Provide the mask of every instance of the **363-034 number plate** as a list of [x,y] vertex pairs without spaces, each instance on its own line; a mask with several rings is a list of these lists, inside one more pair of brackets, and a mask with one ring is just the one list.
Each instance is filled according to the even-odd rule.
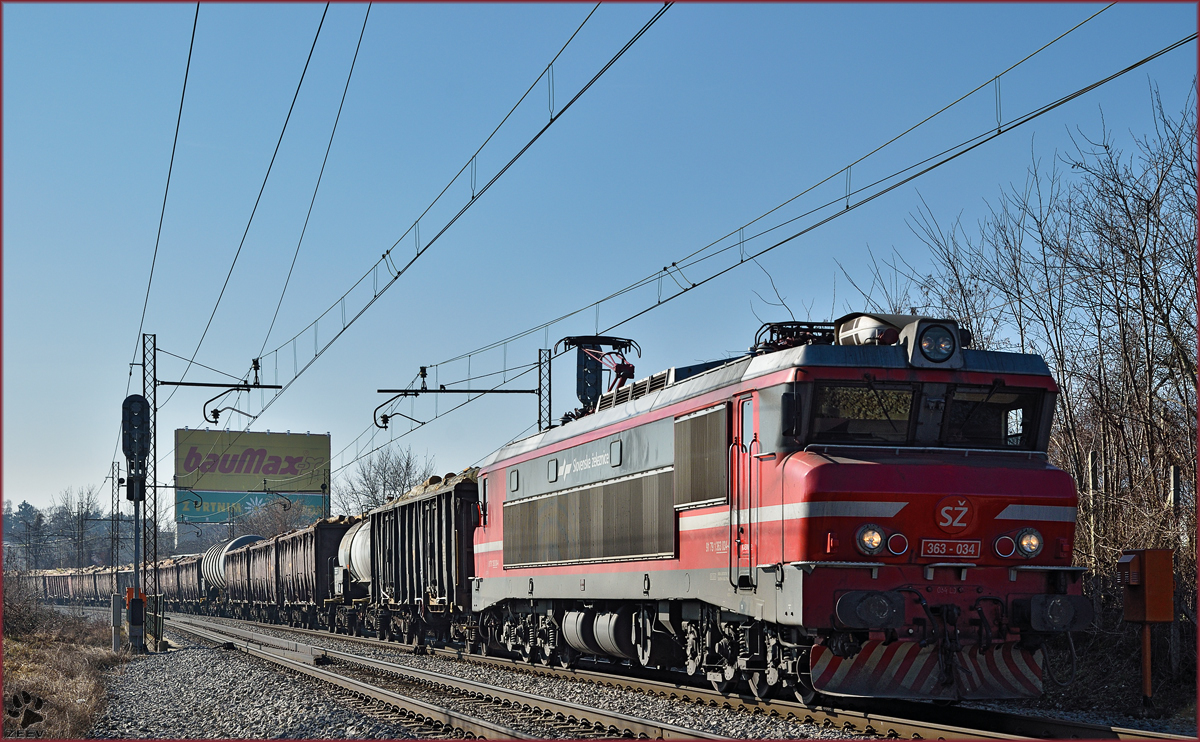
[[977,540],[956,540],[934,539],[923,539],[921,542],[920,557],[929,557],[979,558],[981,554],[981,542]]

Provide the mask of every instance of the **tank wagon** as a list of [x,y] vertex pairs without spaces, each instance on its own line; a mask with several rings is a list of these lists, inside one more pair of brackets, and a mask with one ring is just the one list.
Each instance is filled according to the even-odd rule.
[[201,575],[206,602],[211,610],[205,612],[220,612],[218,606],[223,604],[225,592],[227,588],[226,573],[226,563],[230,553],[234,550],[263,539],[260,535],[247,534],[216,543],[205,551],[201,559]]

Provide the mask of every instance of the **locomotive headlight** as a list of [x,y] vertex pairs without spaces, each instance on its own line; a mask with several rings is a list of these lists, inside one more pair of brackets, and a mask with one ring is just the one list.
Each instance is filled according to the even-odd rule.
[[877,526],[873,524],[866,524],[858,529],[856,536],[856,541],[858,549],[863,553],[867,555],[874,555],[878,554],[882,551],[884,544],[884,538],[882,530]]
[[1043,543],[1042,535],[1036,529],[1030,528],[1024,528],[1017,535],[1016,541],[1019,554],[1026,558],[1031,558],[1037,555],[1041,551]]
[[950,358],[955,350],[955,341],[949,329],[940,325],[931,325],[922,332],[919,339],[919,346],[922,353],[928,360],[938,363],[943,362]]

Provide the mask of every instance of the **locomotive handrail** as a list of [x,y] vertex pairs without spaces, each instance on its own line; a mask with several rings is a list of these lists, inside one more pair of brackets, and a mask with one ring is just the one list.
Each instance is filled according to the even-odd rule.
[[993,448],[974,448],[927,446],[898,446],[894,444],[878,445],[855,443],[813,443],[805,446],[802,450],[806,452],[815,452],[819,450],[857,448],[876,450],[894,450],[896,455],[909,454],[916,452],[943,453],[962,453],[966,458],[971,454],[992,454],[1025,455],[1026,459],[1031,459],[1035,456],[1042,458],[1048,458],[1047,452],[1041,451],[999,449]]
[[740,539],[739,535],[741,514],[739,505],[741,476],[741,470],[734,452],[742,450],[739,437],[734,436],[727,455],[727,461],[730,465],[732,487],[729,498],[730,507],[728,548],[727,559],[727,578],[732,587],[737,588],[737,582],[735,574],[738,568],[738,562],[740,550]]
[[[757,588],[757,578],[753,566],[759,553],[758,546],[758,531],[755,526],[754,481],[753,473],[755,464],[761,467],[761,463],[752,452],[756,444],[761,452],[761,444],[756,433],[746,449],[747,503],[747,523],[749,530],[748,536],[750,551],[747,557],[747,568],[752,588]],[[757,479],[759,483],[758,501],[760,509],[762,504],[761,491],[761,470],[760,475]],[[739,555],[739,579],[740,577],[740,553]]]

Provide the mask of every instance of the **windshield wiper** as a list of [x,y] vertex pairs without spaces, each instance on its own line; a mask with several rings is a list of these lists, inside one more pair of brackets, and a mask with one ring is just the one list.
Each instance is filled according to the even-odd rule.
[[873,380],[870,374],[864,374],[864,379],[875,397],[888,422],[892,427],[894,432],[900,433],[888,412],[881,396],[873,383]]
[[957,428],[951,431],[951,434],[957,434],[961,440],[967,424],[977,410],[988,402],[996,392],[1004,383],[1002,379],[995,379],[988,393],[983,400],[976,403],[969,411]]

